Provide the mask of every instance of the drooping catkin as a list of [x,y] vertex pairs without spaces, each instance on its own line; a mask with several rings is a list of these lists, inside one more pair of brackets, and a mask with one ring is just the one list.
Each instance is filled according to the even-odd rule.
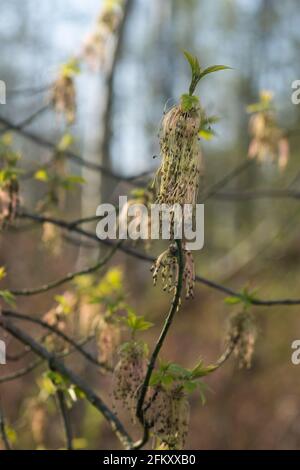
[[154,437],[160,441],[167,449],[174,450],[183,450],[188,431],[190,412],[189,402],[186,394],[183,390],[181,386],[175,385],[169,390],[160,385],[158,385],[152,389],[152,398],[151,396],[144,415],[147,424],[153,433]]
[[276,162],[280,170],[283,171],[287,165],[289,158],[289,142],[283,131],[278,125],[276,113],[272,107],[272,101],[273,97],[272,93],[263,90],[260,94],[260,103],[248,106],[248,112],[253,113],[250,118],[249,123],[249,132],[251,139],[248,151],[248,157],[252,159],[256,159],[259,163]]
[[226,339],[228,346],[233,348],[233,353],[237,357],[239,368],[250,368],[251,366],[255,343],[256,342],[257,332],[254,322],[253,317],[249,312],[245,311],[241,311],[230,318],[228,331]]
[[201,123],[201,117],[200,108],[194,107],[189,111],[183,111],[181,104],[170,109],[164,117],[162,123],[160,135],[160,145],[162,162],[157,175],[159,187],[158,192],[157,202],[163,204],[190,204],[194,205],[196,202],[202,165],[202,159],[198,135]]
[[135,411],[137,400],[139,390],[144,380],[147,366],[147,352],[144,343],[135,341],[131,341],[123,345],[119,352],[120,357],[113,374],[113,397],[116,402],[120,402],[126,410],[127,409],[131,414],[134,421]]

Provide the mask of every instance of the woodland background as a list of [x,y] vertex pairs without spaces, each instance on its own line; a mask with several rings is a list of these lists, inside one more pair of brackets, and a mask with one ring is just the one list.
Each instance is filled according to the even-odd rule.
[[[112,91],[110,106],[111,130],[101,143],[99,136],[103,129],[103,103],[109,90],[100,72],[83,71],[78,78],[78,118],[71,131],[76,137],[75,150],[86,158],[94,160],[125,176],[153,170],[157,167],[158,141],[157,135],[164,106],[173,102],[186,90],[190,74],[180,49],[193,51],[205,66],[217,63],[230,65],[235,70],[216,74],[204,80],[199,89],[201,102],[210,114],[217,114],[222,119],[216,125],[217,138],[203,144],[205,160],[205,187],[209,187],[246,159],[249,141],[246,105],[257,101],[260,89],[273,90],[281,126],[288,129],[300,129],[300,107],[291,103],[291,83],[300,77],[300,9],[298,0],[275,1],[269,0],[134,0],[127,18],[114,75],[108,85]],[[251,307],[257,319],[259,334],[252,369],[240,371],[233,359],[206,381],[211,389],[204,407],[197,394],[191,398],[191,425],[187,443],[189,449],[292,449],[300,447],[300,369],[291,364],[291,342],[300,337],[299,306]],[[263,299],[299,297],[300,287],[299,200],[292,198],[228,198],[216,195],[205,202],[205,247],[197,256],[197,273],[237,290],[247,287]],[[92,27],[101,5],[101,0],[43,0],[1,0],[0,33],[0,77],[8,86],[7,104],[0,107],[1,115],[17,123],[45,104],[46,92],[34,93],[25,90],[50,84],[58,67],[80,47],[82,39]],[[6,265],[7,277],[0,283],[5,288],[34,287],[86,265],[95,258],[95,247],[76,246],[63,239],[60,251],[42,242],[40,227],[20,232],[11,230],[0,236],[0,266]],[[194,300],[186,301],[176,319],[163,351],[163,357],[190,367],[201,356],[207,362],[216,360],[222,350],[224,327],[229,314],[238,307],[225,304],[223,294],[198,283]],[[119,253],[110,264],[124,268],[125,287],[136,310],[156,325],[144,335],[152,346],[171,298],[158,287],[153,287],[148,265]],[[287,188],[300,189],[299,133],[294,132],[290,140],[291,156],[285,172],[281,174],[276,165],[252,166],[222,189],[223,193]],[[73,172],[83,176],[89,183],[66,196],[64,217],[68,219],[92,215],[101,201],[117,202],[117,194],[124,194],[131,188],[125,183],[120,184],[74,165]],[[35,448],[37,444],[26,426],[33,418],[26,413],[28,396],[34,396],[37,388],[38,370],[22,379],[1,385],[1,400],[5,405],[7,419],[18,436],[17,448]],[[83,447],[99,449],[115,448],[118,444],[107,425],[89,405],[80,403],[71,411],[75,436],[86,438]],[[63,132],[63,125],[50,110],[42,115],[27,128],[55,142]],[[26,313],[46,313],[53,305],[53,295],[67,292],[65,286],[52,293],[17,300],[18,309]],[[26,168],[38,161],[46,161],[50,153],[17,134],[13,140],[24,156],[22,164]],[[92,367],[78,360],[73,367],[106,396],[111,393],[105,379],[94,373]],[[31,180],[22,184],[22,198],[30,209],[42,195],[44,188],[39,182]],[[47,423],[47,447],[61,447],[60,423],[53,411]],[[10,364],[0,367],[0,375],[16,370],[20,365]],[[155,245],[150,251],[160,253]]]

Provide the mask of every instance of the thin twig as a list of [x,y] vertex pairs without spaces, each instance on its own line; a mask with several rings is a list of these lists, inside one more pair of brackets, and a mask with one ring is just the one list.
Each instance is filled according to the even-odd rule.
[[40,344],[35,341],[32,337],[22,330],[15,326],[13,322],[3,316],[0,316],[0,325],[8,332],[24,344],[30,346],[33,352],[48,362],[50,369],[59,373],[68,379],[71,383],[75,385],[84,393],[87,400],[97,409],[101,412],[110,425],[113,431],[126,449],[132,448],[133,442],[130,436],[125,429],[122,424],[116,416],[98,395],[90,388],[86,382],[61,362],[56,355],[50,352]]
[[268,198],[273,199],[282,199],[289,198],[299,200],[300,198],[300,191],[296,190],[288,189],[254,189],[256,190],[240,191],[229,191],[219,192],[214,194],[213,198],[222,201],[226,202],[230,201],[241,202],[248,200]]
[[[101,173],[104,175],[108,176],[117,181],[122,181],[134,184],[135,180],[140,178],[146,173],[130,176],[123,176],[119,175],[112,171],[100,165],[82,158],[81,156],[69,150],[65,150],[63,153],[65,157],[71,160],[75,163],[79,165]],[[26,138],[37,144],[54,152],[57,152],[57,145],[49,141],[45,138],[39,135],[27,130],[23,129],[21,125],[15,124],[9,120],[1,116],[0,119],[0,123],[4,125],[6,130],[9,129],[19,133]]]
[[7,434],[6,429],[4,414],[3,412],[1,402],[0,404],[0,435],[4,444],[5,449],[7,450],[11,450],[11,448]]
[[141,388],[138,399],[136,411],[136,415],[140,422],[144,428],[144,435],[140,442],[135,443],[135,448],[139,449],[144,446],[147,441],[149,436],[149,432],[147,424],[144,419],[144,415],[143,408],[147,392],[155,364],[167,334],[171,326],[174,317],[179,308],[180,302],[183,279],[184,263],[181,242],[180,240],[176,240],[177,248],[176,254],[178,266],[178,276],[175,294],[169,311],[162,330],[156,344],[150,359],[144,381]]
[[10,292],[15,296],[30,296],[39,294],[44,293],[52,289],[60,286],[68,282],[69,282],[78,277],[90,274],[104,267],[113,256],[118,249],[122,242],[121,240],[119,243],[114,246],[108,254],[99,261],[93,265],[76,272],[70,273],[65,276],[64,277],[49,283],[37,288],[27,289],[26,288],[17,290],[11,290]]
[[[113,246],[116,244],[109,239],[101,240],[95,234],[78,227],[73,226],[72,222],[67,222],[63,220],[26,212],[27,211],[20,211],[18,215],[19,217],[34,220],[40,223],[51,223],[62,228],[69,230],[109,246]],[[199,275],[196,275],[195,280],[199,283],[230,296],[236,297],[243,300],[243,294]],[[282,305],[291,306],[300,305],[300,299],[289,299],[265,300],[257,298],[251,298],[251,304],[254,305],[268,307]],[[154,264],[155,258],[125,245],[120,245],[119,250],[137,259]]]
[[72,434],[72,429],[69,415],[63,390],[59,389],[58,389],[56,393],[63,423],[65,432],[66,440],[66,446],[67,450],[73,450],[73,446],[72,443],[73,439]]
[[50,331],[61,338],[72,346],[83,356],[90,362],[105,370],[111,370],[106,363],[99,362],[96,358],[84,349],[74,340],[63,332],[58,329],[54,326],[47,323],[42,320],[27,315],[12,311],[8,310],[2,310],[2,315],[6,317],[14,318],[36,324]]
[[[38,359],[35,361],[31,362],[28,366],[18,370],[16,372],[0,377],[0,383],[4,383],[18,379],[28,374],[40,366],[44,361],[43,359]],[[57,358],[62,358],[70,355],[75,351],[75,347],[57,354]],[[82,346],[88,342],[88,341],[94,337],[91,336],[77,343],[81,346]],[[30,346],[26,346],[27,349],[31,351],[31,350]]]

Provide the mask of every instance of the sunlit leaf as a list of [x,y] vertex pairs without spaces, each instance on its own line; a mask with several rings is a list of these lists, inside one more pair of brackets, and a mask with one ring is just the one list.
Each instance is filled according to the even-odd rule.
[[7,304],[11,306],[15,306],[15,298],[13,294],[10,291],[6,290],[0,290],[0,296]]
[[34,178],[37,180],[44,182],[48,182],[49,180],[49,176],[46,170],[45,169],[41,169],[35,172],[37,173],[34,174]]
[[216,65],[208,67],[202,71],[200,75],[200,79],[201,79],[205,76],[211,73],[218,72],[216,71],[228,70],[232,69],[231,67],[223,65]]

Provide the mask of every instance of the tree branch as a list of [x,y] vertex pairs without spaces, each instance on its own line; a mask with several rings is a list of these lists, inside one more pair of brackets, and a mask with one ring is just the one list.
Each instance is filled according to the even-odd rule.
[[11,449],[8,437],[6,431],[5,421],[3,412],[2,407],[0,402],[0,435],[3,441],[5,449],[7,450],[11,450]]
[[176,254],[178,266],[178,276],[176,289],[174,297],[163,327],[152,354],[148,365],[146,375],[139,394],[136,411],[136,415],[140,422],[144,428],[144,435],[141,441],[135,444],[135,449],[140,449],[147,442],[149,435],[149,431],[147,425],[144,420],[143,408],[152,373],[157,359],[167,334],[170,328],[176,312],[178,311],[180,303],[181,294],[183,279],[184,264],[182,251],[181,240],[176,240],[177,248]]
[[90,274],[104,267],[113,256],[120,246],[122,242],[122,240],[112,248],[110,252],[99,261],[93,265],[82,270],[67,274],[66,276],[55,281],[49,283],[37,288],[27,289],[26,288],[17,290],[11,290],[10,292],[15,296],[30,296],[39,294],[44,293],[52,289],[60,286],[66,283],[71,281],[77,277]]
[[9,317],[33,323],[38,325],[50,331],[60,337],[72,346],[83,356],[90,362],[99,367],[106,370],[110,370],[107,364],[100,362],[93,356],[82,348],[79,344],[70,337],[52,325],[49,324],[38,318],[36,318],[26,315],[8,310],[2,310],[1,314],[5,317]]
[[132,448],[133,442],[130,436],[125,429],[122,424],[112,411],[107,406],[99,396],[95,394],[93,390],[89,387],[83,379],[78,376],[61,362],[56,356],[34,340],[32,337],[17,327],[9,320],[2,315],[0,318],[0,325],[7,331],[24,344],[30,346],[32,350],[40,357],[47,361],[51,369],[59,373],[68,379],[73,384],[83,391],[87,399],[97,410],[101,412],[126,450]]
[[[109,246],[113,246],[116,244],[109,239],[103,240],[99,239],[96,234],[87,231],[79,227],[74,226],[72,222],[66,222],[60,219],[56,219],[36,214],[29,213],[25,211],[20,211],[18,215],[19,217],[34,220],[40,223],[51,223],[64,229],[75,232],[79,234]],[[197,274],[195,280],[199,283],[230,296],[232,296],[243,299],[243,294]],[[267,307],[281,305],[291,306],[296,305],[300,305],[300,299],[289,299],[265,300],[257,298],[251,299],[251,305],[263,306]],[[155,261],[154,257],[138,251],[126,245],[120,245],[119,250],[137,259],[151,263]]]
[[69,414],[67,407],[65,398],[64,393],[62,390],[58,389],[56,395],[57,395],[58,403],[61,413],[61,415],[64,427],[66,439],[66,446],[67,450],[73,450],[73,446],[72,443],[73,439],[72,434],[72,429]]

